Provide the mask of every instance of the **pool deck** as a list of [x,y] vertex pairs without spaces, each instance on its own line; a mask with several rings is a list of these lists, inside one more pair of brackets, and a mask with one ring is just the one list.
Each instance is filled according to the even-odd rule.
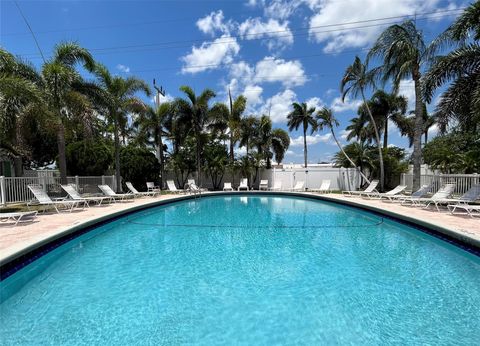
[[[161,201],[178,200],[188,198],[183,195],[164,195],[157,197],[149,197],[139,198],[129,202],[122,202],[83,209],[77,209],[72,212],[51,213],[39,214],[35,221],[14,226],[0,222],[0,266],[36,248],[62,236],[83,228],[93,225],[98,222],[110,219],[130,211],[139,210],[147,206],[156,204]],[[326,194],[322,195],[311,193],[283,193],[285,194],[311,196],[320,196],[324,199],[360,207],[379,212],[430,228],[474,246],[480,249],[480,217],[473,218],[462,214],[451,215],[445,210],[438,212],[431,208],[427,210],[422,208],[405,206],[401,206],[397,203],[392,203],[356,197],[346,197],[335,194]],[[205,193],[205,195],[222,193],[217,192],[213,193]],[[255,191],[250,193],[255,194],[259,192]]]

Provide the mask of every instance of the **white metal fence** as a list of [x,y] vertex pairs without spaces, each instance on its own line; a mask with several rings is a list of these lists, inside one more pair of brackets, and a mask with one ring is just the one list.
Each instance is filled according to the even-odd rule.
[[[425,174],[421,175],[420,184],[423,185],[431,185],[431,191],[434,192],[438,190],[441,186],[447,183],[455,183],[456,185],[454,194],[459,195],[463,194],[475,184],[480,184],[480,174]],[[407,185],[407,190],[412,190],[413,180],[413,174],[401,174],[401,185]]]
[[[32,177],[0,177],[0,205],[3,205],[17,203],[24,203],[30,201],[33,197],[33,196],[27,186],[31,184],[41,185],[46,192],[52,196],[62,196],[64,193],[60,185],[60,176],[43,175],[42,176]],[[99,193],[98,185],[103,184],[107,184],[115,190],[116,186],[115,176],[68,176],[67,180],[69,184],[75,184],[80,193]]]

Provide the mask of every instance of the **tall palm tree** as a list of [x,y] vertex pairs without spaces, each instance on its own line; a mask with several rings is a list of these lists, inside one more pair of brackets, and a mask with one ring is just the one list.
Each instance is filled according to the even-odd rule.
[[141,113],[146,110],[146,106],[143,101],[136,96],[137,92],[142,92],[148,96],[150,95],[150,88],[144,81],[134,77],[124,78],[112,75],[105,66],[98,64],[95,67],[94,72],[104,92],[102,101],[107,112],[108,121],[113,124],[115,155],[115,173],[117,185],[117,191],[121,191],[120,176],[120,133],[122,129],[127,123],[127,118],[130,113]]
[[196,148],[196,158],[197,178],[198,184],[201,184],[201,167],[202,137],[206,127],[210,121],[210,116],[209,101],[217,95],[210,89],[205,89],[198,97],[193,90],[193,89],[188,86],[181,86],[179,90],[186,94],[186,99],[179,98],[175,101],[177,116],[186,120],[190,124],[195,138]]
[[239,127],[242,115],[246,108],[246,104],[247,100],[243,95],[239,95],[234,101],[232,98],[230,89],[228,93],[229,99],[229,103],[228,107],[223,103],[218,103],[213,106],[211,112],[214,118],[214,122],[226,131],[228,128],[229,144],[229,153],[230,161],[233,162],[234,160],[234,149],[235,145],[238,141],[239,133]]
[[160,186],[163,186],[164,168],[165,159],[164,156],[164,148],[163,137],[168,134],[165,128],[167,121],[171,118],[172,106],[170,102],[165,102],[154,108],[149,106],[146,111],[141,113],[138,122],[141,134],[145,134],[147,141],[151,140],[156,152],[157,159],[160,164]]
[[357,55],[353,63],[353,64],[347,67],[341,82],[342,101],[344,101],[347,95],[350,94],[356,97],[360,94],[370,119],[374,132],[379,155],[380,177],[380,189],[384,190],[384,174],[383,151],[380,142],[380,138],[377,124],[365,96],[365,89],[370,86],[373,86],[374,71],[367,71],[367,67]]
[[315,130],[316,122],[314,117],[315,107],[311,107],[309,108],[305,102],[300,104],[296,102],[292,104],[293,110],[287,117],[288,121],[289,131],[297,130],[302,125],[304,144],[304,167],[307,168],[307,146],[306,137],[308,128],[311,127],[311,134]]
[[344,129],[349,132],[346,138],[349,141],[355,138],[358,141],[363,143],[367,142],[369,143],[373,140],[374,136],[374,132],[373,128],[366,118],[363,113],[356,117],[349,119],[350,124]]
[[374,162],[372,147],[365,143],[359,142],[354,142],[348,144],[344,147],[342,151],[335,154],[334,159],[335,164],[344,167],[350,167],[354,163],[353,167],[358,168],[360,173],[365,180],[370,183],[363,173],[364,170],[367,169],[371,172],[374,167],[373,161]]
[[[342,146],[339,142],[336,136],[334,131],[334,127],[339,127],[339,122],[335,117],[332,110],[326,107],[321,108],[316,114],[316,124],[315,128],[321,131],[325,128],[329,129],[337,145],[342,153],[349,162],[355,169],[357,167],[353,160],[347,155]],[[368,178],[364,174],[360,168],[359,172],[362,177],[368,182],[370,182]]]
[[252,116],[247,116],[249,117],[242,118],[239,127],[239,147],[246,147],[246,157],[248,158],[250,152],[249,151],[254,145],[257,141],[259,129],[259,121],[256,117]]
[[277,128],[272,131],[271,147],[275,157],[276,164],[281,164],[290,144],[290,138],[288,134],[284,129]]
[[383,81],[385,82],[391,79],[393,83],[394,92],[398,91],[400,81],[407,78],[412,78],[414,83],[415,95],[415,119],[413,149],[413,190],[417,190],[420,186],[420,171],[422,160],[422,149],[421,142],[424,126],[423,128],[424,111],[425,107],[422,97],[421,86],[422,68],[432,61],[433,51],[433,46],[427,46],[424,40],[422,33],[411,19],[401,24],[396,24],[389,27],[380,35],[370,50],[368,54],[367,60],[377,57],[382,60],[382,64],[377,71]]
[[435,91],[442,85],[449,81],[453,81],[442,96],[436,108],[435,113],[439,123],[441,132],[445,132],[450,120],[455,120],[464,130],[475,132],[480,131],[478,127],[480,123],[480,22],[480,2],[476,1],[467,8],[446,31],[437,38],[432,45],[451,44],[455,49],[446,55],[437,58],[431,68],[424,76],[422,80],[422,90],[425,101],[430,102]]

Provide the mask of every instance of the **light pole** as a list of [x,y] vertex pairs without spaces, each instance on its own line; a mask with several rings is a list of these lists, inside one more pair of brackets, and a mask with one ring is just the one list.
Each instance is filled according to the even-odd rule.
[[[160,164],[160,188],[163,189],[163,181],[164,169],[163,148],[163,143],[160,139],[160,143],[157,143],[157,149],[156,147],[157,155],[157,159]],[[156,96],[155,97],[155,102],[157,109],[156,108],[157,113],[159,111],[160,103],[160,95],[165,97],[165,90],[161,87],[163,86],[157,87],[155,79],[153,79],[153,85],[157,92]],[[162,130],[161,125],[159,131],[160,131],[159,135],[161,138],[162,134]]]

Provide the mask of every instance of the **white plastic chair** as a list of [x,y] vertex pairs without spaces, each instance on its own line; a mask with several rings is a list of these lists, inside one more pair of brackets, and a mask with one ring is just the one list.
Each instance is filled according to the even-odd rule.
[[239,191],[242,190],[247,190],[247,191],[249,190],[248,183],[248,179],[246,178],[242,178],[242,179],[239,186],[237,190]]

